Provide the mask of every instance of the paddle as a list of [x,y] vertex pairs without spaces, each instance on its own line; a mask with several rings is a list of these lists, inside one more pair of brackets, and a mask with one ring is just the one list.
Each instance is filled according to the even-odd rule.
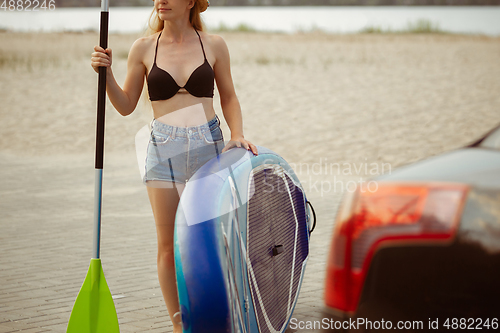
[[[67,333],[112,333],[119,332],[119,328],[117,316],[111,293],[106,282],[99,257],[100,247],[101,212],[103,155],[104,151],[105,100],[106,96],[106,67],[100,67],[98,75],[98,94],[96,144],[95,175],[94,214],[94,233],[93,256],[91,260],[89,269],[83,284],[74,304],[67,328]],[[101,0],[100,35],[100,47],[107,49],[109,8],[108,0]]]

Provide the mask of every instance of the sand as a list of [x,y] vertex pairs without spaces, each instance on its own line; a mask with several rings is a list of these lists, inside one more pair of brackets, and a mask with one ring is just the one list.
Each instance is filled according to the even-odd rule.
[[[231,54],[233,79],[243,112],[245,137],[255,144],[275,150],[293,165],[318,215],[318,227],[313,236],[306,280],[294,316],[303,318],[320,309],[325,262],[337,205],[342,195],[340,187],[349,181],[388,172],[399,166],[467,145],[500,122],[500,38],[450,35],[363,35],[223,33]],[[19,329],[34,332],[48,331],[63,332],[91,256],[97,75],[90,66],[90,54],[98,39],[97,33],[28,34],[0,32],[0,173],[2,181],[0,187],[0,327],[2,332]],[[108,101],[106,119],[102,249],[103,265],[112,293],[124,296],[115,300],[122,332],[163,331],[170,329],[156,276],[156,240],[153,219],[145,188],[142,184],[135,154],[134,136],[151,119],[148,109],[141,106],[128,117],[120,116]],[[137,35],[110,35],[109,44],[114,53],[113,70],[121,86],[126,74],[126,55]],[[216,92],[215,104],[226,139],[231,135],[224,121]]]

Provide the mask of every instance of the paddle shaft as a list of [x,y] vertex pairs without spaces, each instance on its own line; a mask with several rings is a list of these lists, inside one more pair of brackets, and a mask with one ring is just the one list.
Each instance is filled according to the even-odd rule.
[[[94,231],[93,254],[92,258],[98,259],[100,254],[101,213],[102,197],[102,176],[104,152],[105,109],[106,97],[106,67],[99,67],[98,80],[97,122],[96,133],[95,177],[94,211]],[[108,37],[109,9],[109,0],[101,0],[100,33],[100,45],[103,49],[107,49]]]

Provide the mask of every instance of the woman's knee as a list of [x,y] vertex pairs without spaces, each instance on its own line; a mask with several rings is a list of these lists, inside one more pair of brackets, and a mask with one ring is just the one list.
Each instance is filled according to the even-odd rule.
[[163,266],[172,267],[175,265],[174,256],[174,250],[173,245],[171,246],[159,246],[158,251],[158,264]]

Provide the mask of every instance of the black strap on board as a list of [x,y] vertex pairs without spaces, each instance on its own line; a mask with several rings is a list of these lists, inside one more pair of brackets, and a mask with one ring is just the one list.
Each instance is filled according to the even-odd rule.
[[310,231],[309,232],[310,235],[314,230],[316,226],[316,215],[313,207],[310,201],[306,200],[306,205],[307,203],[310,207],[313,214],[314,222],[312,227]]

